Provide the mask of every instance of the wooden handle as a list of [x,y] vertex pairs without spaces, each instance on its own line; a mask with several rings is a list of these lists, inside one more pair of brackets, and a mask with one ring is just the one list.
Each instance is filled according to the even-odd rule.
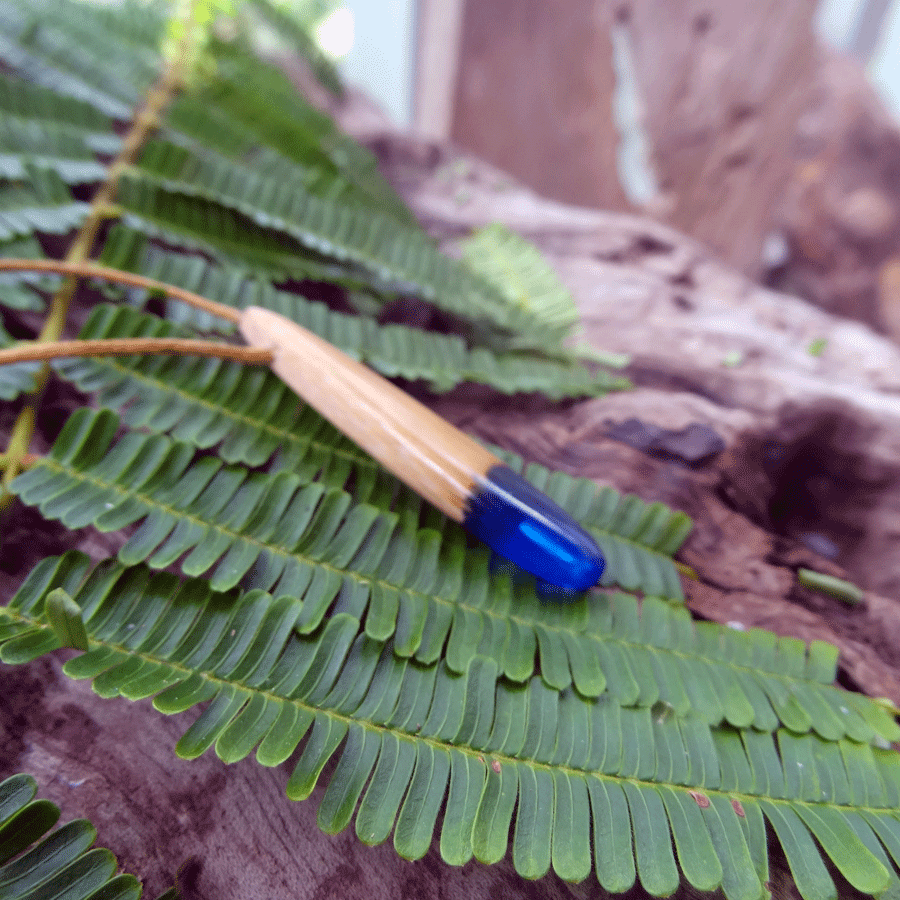
[[251,306],[240,315],[239,330],[249,345],[273,350],[272,370],[306,402],[416,492],[455,521],[464,521],[469,499],[492,467],[501,464],[497,457],[381,376],[299,325],[274,312]]

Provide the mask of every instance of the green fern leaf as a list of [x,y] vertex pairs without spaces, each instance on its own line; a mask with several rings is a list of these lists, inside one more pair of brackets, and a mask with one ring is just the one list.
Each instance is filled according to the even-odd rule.
[[96,837],[96,830],[86,820],[75,820],[54,831],[49,831],[59,818],[59,809],[49,801],[33,799],[38,786],[31,776],[15,775],[0,783],[0,894],[6,900],[28,900],[39,897],[96,898],[102,897],[106,900],[138,900],[141,895],[140,883],[132,875],[116,875],[117,864],[114,856],[106,849],[90,849]]
[[168,244],[208,253],[225,262],[249,269],[272,280],[307,279],[332,282],[352,287],[362,287],[366,284],[364,272],[356,276],[352,267],[342,266],[318,257],[300,243],[261,226],[237,211],[195,197],[183,196],[131,178],[124,178],[118,187],[117,202],[126,211],[122,221],[130,229],[153,238],[159,238]]
[[113,155],[120,149],[121,141],[114,131],[110,119],[92,106],[43,87],[18,79],[0,76],[0,108],[7,123],[35,122],[51,124],[60,129],[66,129],[71,133],[79,135],[91,150],[97,153]]
[[14,239],[31,235],[35,232],[54,235],[65,234],[79,226],[87,215],[89,208],[87,203],[73,200],[61,179],[52,171],[28,166],[29,185],[0,185],[0,242],[6,243]]
[[[246,49],[240,40],[226,43],[213,40],[212,49],[217,68],[216,79],[207,84],[196,84],[169,109],[165,123],[182,135],[189,135],[201,146],[237,159],[252,160],[265,169],[272,163],[283,171],[285,160],[294,163],[293,179],[298,168],[317,171],[320,176],[311,193],[327,196],[335,186],[350,185],[357,200],[404,223],[415,226],[416,219],[380,173],[375,156],[340,132],[332,121],[305,101],[289,78],[279,69],[262,61]],[[166,126],[164,135],[172,132]]]
[[226,590],[247,577],[252,585],[304,600],[295,625],[302,634],[315,632],[327,615],[349,614],[373,640],[393,640],[396,653],[428,665],[444,656],[451,672],[465,672],[476,655],[490,656],[504,675],[521,683],[533,675],[537,661],[547,687],[562,691],[572,686],[587,697],[609,690],[619,703],[649,707],[661,701],[682,716],[692,710],[713,725],[723,721],[772,730],[781,723],[799,734],[813,730],[831,741],[848,734],[856,740],[897,739],[900,731],[887,711],[827,685],[834,677],[834,658],[801,643],[756,630],[744,633],[708,624],[694,626],[685,608],[659,600],[645,599],[640,616],[635,598],[622,594],[594,595],[566,605],[542,603],[528,581],[513,588],[507,579],[488,576],[486,553],[466,549],[462,532],[448,522],[441,533],[398,526],[399,516],[357,501],[335,488],[288,473],[252,474],[205,456],[192,463],[193,449],[156,435],[129,434],[112,446],[118,423],[113,415],[80,410],[70,419],[50,455],[12,484],[21,499],[73,528],[91,524],[105,532],[141,523],[119,552],[122,563],[166,567],[181,559],[181,569],[191,577],[209,572],[213,588]]
[[[260,465],[280,448],[280,468],[286,468],[300,462],[316,432],[334,432],[324,421],[312,428],[315,418],[276,377],[265,372],[213,360],[148,357],[131,359],[73,359],[57,363],[57,370],[84,390],[97,392],[100,403],[115,408],[124,408],[127,424],[174,432],[175,436],[207,447],[224,441],[220,452],[225,460]],[[467,361],[472,357],[459,340],[449,336],[431,335],[400,326],[378,326],[373,322],[331,312],[323,305],[276,294],[260,286],[254,298],[248,285],[231,283],[248,301],[290,313],[290,317],[386,374],[426,379],[437,389],[455,385],[457,360],[468,379],[506,389],[522,384],[517,369],[504,364],[507,360],[491,357],[495,365],[474,372]],[[98,307],[82,331],[81,338],[97,338],[183,335],[188,334],[159,319],[126,308]],[[584,374],[570,382],[568,368],[549,362],[543,370],[549,379],[542,384],[548,393],[575,391],[580,383],[598,388],[611,379]],[[373,465],[361,451],[334,435],[330,443],[344,447],[341,452],[355,461],[354,465],[372,469]],[[667,587],[677,589],[678,579],[670,577],[655,593],[667,593]],[[300,416],[307,425],[301,429],[293,424]]]
[[68,127],[5,116],[0,119],[0,177],[10,180],[19,180],[26,177],[29,163],[55,171],[65,183],[74,184],[101,180],[105,174],[106,168],[95,160],[92,150],[80,134]]
[[81,615],[81,610],[64,590],[60,588],[53,591],[47,596],[45,607],[46,616],[61,646],[82,650],[86,652],[89,648],[87,636]]
[[[13,310],[43,311],[46,302],[38,292],[54,290],[59,282],[59,277],[37,275],[33,273],[3,273],[0,277],[0,306]],[[36,386],[36,377],[41,368],[41,363],[20,363],[0,367],[0,400],[14,400],[22,394],[34,391]],[[0,257],[40,259],[44,256],[40,244],[32,234],[0,243]],[[14,341],[0,323],[0,347],[10,346]],[[0,229],[3,222],[3,213],[0,211]],[[4,190],[0,187],[0,204]],[[10,217],[15,219],[15,213]]]
[[[163,21],[150,5],[128,3],[124,16],[98,7],[86,7],[64,2],[49,2],[38,5],[6,0],[0,10],[0,56],[9,68],[35,83],[92,105],[105,115],[122,120],[129,119],[134,108],[155,79],[159,70],[158,43]],[[154,26],[159,29],[152,45],[147,39]],[[138,38],[137,44],[128,38]]]
[[544,323],[548,333],[548,345],[558,344],[572,332],[578,322],[578,312],[572,296],[535,247],[501,224],[493,224],[477,231],[462,244],[463,259],[472,271],[487,281],[504,296],[508,304],[534,311]]
[[545,323],[537,310],[511,303],[473,275],[461,263],[441,254],[423,233],[370,210],[359,210],[308,194],[301,183],[291,184],[220,157],[193,155],[175,145],[156,142],[144,153],[139,166],[123,173],[123,185],[131,184],[131,191],[122,195],[122,203],[129,207],[134,193],[148,188],[182,200],[199,198],[215,208],[237,213],[269,233],[286,236],[299,245],[340,261],[346,261],[367,273],[373,288],[390,291],[412,291],[446,311],[516,334],[515,342],[546,347]]
[[[60,587],[75,596],[95,649],[65,664],[70,677],[90,677],[101,696],[154,696],[156,708],[168,714],[210,701],[178,743],[178,753],[191,758],[213,746],[224,760],[235,761],[259,746],[258,757],[268,765],[283,760],[308,733],[308,739],[288,785],[289,797],[308,797],[331,756],[338,760],[319,809],[319,827],[334,832],[354,823],[361,840],[376,843],[391,835],[408,856],[425,853],[441,799],[447,797],[440,847],[447,862],[498,861],[511,839],[514,865],[525,877],[540,877],[552,865],[561,877],[576,881],[587,876],[589,822],[595,836],[592,866],[603,887],[624,891],[638,878],[648,891],[662,895],[675,889],[680,874],[703,891],[721,886],[728,898],[760,897],[766,868],[766,820],[782,846],[803,897],[814,900],[834,891],[822,861],[825,856],[861,891],[876,894],[897,880],[892,856],[900,843],[900,821],[893,815],[900,796],[898,754],[846,740],[708,726],[694,716],[674,717],[670,711],[624,708],[608,695],[590,701],[570,690],[555,692],[536,676],[518,687],[503,680],[493,659],[475,658],[462,674],[451,673],[441,661],[426,665],[408,662],[360,633],[355,618],[338,612],[315,633],[300,636],[293,627],[304,609],[298,602],[253,591],[241,596],[211,592],[205,583],[106,562],[93,569],[81,553],[41,562],[0,616],[0,659],[22,661],[24,639],[38,630],[47,597]],[[556,814],[576,824],[577,837],[573,847],[553,839]],[[873,777],[847,779],[846,754],[863,753]],[[797,777],[800,760],[811,770]]]
[[[40,370],[40,363],[21,363],[0,367],[0,400],[13,400],[24,393],[29,393],[35,390],[36,384],[35,378]],[[8,346],[14,343],[4,329],[0,326],[0,347]],[[4,292],[0,287],[0,298]]]

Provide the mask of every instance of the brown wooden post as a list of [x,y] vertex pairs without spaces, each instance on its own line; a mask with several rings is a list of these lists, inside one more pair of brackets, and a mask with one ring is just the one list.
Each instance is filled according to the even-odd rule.
[[580,205],[623,209],[627,207],[616,171],[616,136],[611,114],[614,79],[606,4],[588,0],[469,0],[465,5],[460,46],[460,59],[451,134],[454,141],[516,176],[545,196]]

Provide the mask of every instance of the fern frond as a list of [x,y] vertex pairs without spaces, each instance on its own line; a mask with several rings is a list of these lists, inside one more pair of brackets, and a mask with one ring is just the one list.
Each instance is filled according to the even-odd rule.
[[[97,401],[106,407],[123,410],[123,420],[128,426],[170,433],[176,438],[202,448],[218,446],[218,453],[224,461],[259,466],[278,453],[273,468],[320,476],[327,483],[341,488],[350,474],[357,478],[372,477],[376,468],[374,461],[310,409],[302,405],[278,378],[265,369],[255,369],[211,359],[157,356],[132,358],[61,360],[56,369],[82,389],[97,394]],[[103,306],[97,308],[81,333],[82,338],[122,336],[167,336],[187,333],[159,319],[129,309]]]
[[[516,334],[518,344],[546,347],[545,323],[537,311],[507,301],[492,288],[472,275],[463,264],[442,254],[424,233],[375,212],[336,204],[308,193],[300,183],[291,184],[219,157],[193,155],[175,145],[157,142],[144,154],[138,166],[123,173],[123,185],[131,184],[131,192],[150,189],[170,197],[205,201],[212,210],[222,209],[237,213],[273,235],[285,235],[299,245],[342,262],[347,261],[368,275],[369,283],[377,290],[413,292],[440,308],[460,316]],[[133,208],[123,195],[123,205]]]
[[[350,355],[361,360],[387,376],[426,381],[433,390],[444,392],[465,381],[484,384],[506,393],[538,391],[553,399],[589,395],[594,396],[631,386],[628,380],[601,370],[592,371],[574,360],[557,360],[522,352],[495,352],[485,348],[468,349],[464,341],[456,335],[437,334],[397,325],[379,326],[375,321],[330,311],[324,304],[307,302],[301,295],[278,291],[235,267],[211,264],[198,257],[162,251],[148,244],[142,236],[119,224],[110,234],[100,260],[104,263],[194,291],[216,302],[241,309],[253,305],[271,309],[306,327]],[[173,321],[184,321],[201,329],[224,330],[216,319],[204,313],[182,312],[175,301]]]
[[158,436],[131,433],[112,445],[118,422],[111,414],[80,410],[70,419],[50,455],[16,480],[12,487],[22,500],[72,528],[91,524],[104,532],[142,523],[118,553],[122,563],[166,567],[181,559],[181,570],[192,577],[208,573],[215,590],[231,588],[247,575],[254,586],[304,600],[296,626],[305,634],[318,628],[327,615],[350,614],[376,641],[393,640],[396,652],[429,665],[443,655],[451,671],[463,672],[476,654],[489,655],[504,675],[517,682],[528,680],[538,664],[544,681],[557,691],[573,686],[588,697],[608,690],[621,704],[648,707],[662,700],[682,716],[692,709],[708,721],[773,730],[781,723],[800,734],[813,730],[832,741],[846,734],[863,741],[900,739],[900,729],[884,709],[827,685],[834,677],[834,659],[816,643],[808,653],[805,644],[755,630],[743,633],[708,624],[694,626],[686,609],[658,600],[645,600],[640,616],[635,598],[622,594],[598,595],[565,605],[544,605],[527,581],[512,590],[508,579],[489,577],[485,552],[466,550],[461,530],[446,522],[442,533],[398,526],[398,516],[361,502],[368,486],[358,482],[356,504],[344,492],[309,480],[313,475],[250,473],[207,456],[192,463],[193,449]]
[[151,237],[160,239],[170,245],[211,254],[218,260],[251,270],[272,280],[307,279],[332,282],[351,287],[364,287],[366,283],[364,272],[356,278],[352,269],[318,257],[301,244],[285,236],[280,236],[235,211],[204,200],[171,193],[147,183],[124,177],[120,183],[117,193],[117,203],[125,212],[123,222],[127,229]]
[[31,235],[35,232],[47,234],[65,234],[79,226],[87,215],[89,207],[86,203],[73,200],[66,186],[55,172],[45,169],[28,167],[28,185],[0,185],[0,242],[7,242],[13,239]]
[[[290,425],[304,407],[275,375],[221,362],[155,357],[132,358],[72,359],[57,363],[57,370],[83,389],[99,393],[99,402],[116,409],[128,406],[124,414],[127,424],[174,432],[174,436],[210,447],[224,440],[221,455],[228,461],[259,465],[281,448],[280,467],[288,467],[301,457],[314,434]],[[464,378],[510,392],[539,384],[550,395],[569,395],[592,387],[594,393],[617,381],[604,373],[596,374],[543,360],[525,361],[466,349],[459,338],[423,332],[403,326],[380,326],[372,321],[333,312],[321,304],[238,279],[227,278],[201,264],[190,267],[197,278],[177,278],[182,287],[189,283],[210,298],[220,299],[224,288],[230,301],[276,309],[384,374],[428,381],[433,390],[447,390]],[[186,336],[190,334],[157,318],[125,308],[98,307],[82,330],[81,338]],[[350,451],[358,461],[368,459],[360,451]],[[654,593],[666,594],[671,580]]]
[[[35,277],[35,273],[3,273],[0,277],[0,307],[17,311],[41,311],[46,303],[37,291],[55,286],[57,278]],[[0,367],[0,399],[9,401],[34,390],[36,385],[35,378],[40,368],[40,363],[21,363]],[[40,245],[33,235],[0,242],[0,257],[28,258],[37,259],[43,256]],[[3,327],[0,318],[0,347],[9,346],[15,342]],[[0,205],[4,194],[4,189],[0,186]],[[0,228],[3,222],[3,214],[0,210]]]
[[[159,70],[158,40],[140,52],[134,44],[126,44],[122,37],[127,34],[134,36],[143,25],[148,25],[153,14],[149,5],[129,3],[125,16],[96,7],[57,2],[35,4],[5,0],[0,7],[0,56],[11,70],[35,83],[88,103],[113,119],[128,120],[137,103],[155,79]],[[135,21],[132,27],[124,24],[129,17]],[[161,28],[163,20],[156,16],[155,23]]]
[[313,72],[322,85],[334,95],[340,97],[344,93],[339,74],[334,65],[310,36],[307,23],[303,23],[289,13],[289,7],[275,4],[267,0],[250,0],[249,4],[256,14],[278,34],[280,40],[289,42],[293,52],[307,60]]
[[188,94],[177,98],[167,112],[164,136],[173,144],[203,155],[219,154],[251,170],[265,173],[268,178],[282,179],[288,184],[298,184],[309,193],[329,200],[374,209],[388,214],[407,225],[415,226],[415,222],[374,168],[374,160],[362,159],[363,171],[356,169],[357,161],[347,159],[351,154],[340,152],[333,145],[342,149],[338,136],[329,137],[335,126],[325,117],[308,124],[295,120],[292,124],[298,133],[288,155],[283,151],[259,144],[262,138],[254,127],[234,117],[231,111],[220,107],[215,96]]
[[[230,156],[253,157],[260,148],[268,148],[269,152],[307,168],[319,169],[330,182],[335,174],[352,185],[358,197],[366,200],[367,204],[404,223],[415,226],[416,219],[381,174],[375,156],[342,133],[331,120],[299,96],[295,86],[280,69],[262,61],[238,41],[227,43],[213,41],[212,51],[216,59],[217,76],[210,84],[192,86],[190,92],[173,106],[167,121],[183,134],[190,134],[205,147]],[[240,141],[234,145],[220,139],[228,134]],[[207,132],[207,124],[215,122],[216,128]],[[200,115],[195,120],[191,114],[196,111]],[[250,144],[243,143],[252,135]]]
[[537,312],[544,323],[548,334],[548,346],[560,344],[572,331],[578,322],[578,312],[571,294],[534,245],[524,240],[508,228],[498,223],[478,230],[462,243],[463,261],[505,297],[508,304]]
[[139,900],[142,892],[139,881],[131,875],[117,875],[117,862],[112,853],[104,849],[90,849],[96,838],[96,830],[87,820],[75,820],[51,832],[60,815],[58,807],[46,800],[34,800],[38,785],[31,776],[19,774],[0,782],[0,895],[6,900],[27,900],[38,897],[65,897],[74,900],[102,897],[106,900]]
[[121,141],[114,131],[110,119],[91,105],[20,79],[13,79],[0,75],[0,110],[4,121],[13,123],[34,122],[49,124],[61,129],[68,129],[71,133],[79,135],[91,150],[97,153],[113,155],[120,149]]
[[[42,311],[46,304],[39,291],[50,291],[57,287],[60,279],[53,275],[48,276],[31,272],[5,272],[0,275],[0,305],[12,310]],[[33,259],[43,259],[44,255],[40,244],[33,234],[0,242],[0,258]]]
[[0,177],[10,180],[21,180],[25,178],[30,164],[55,171],[66,183],[73,184],[102,180],[105,174],[105,167],[95,159],[92,151],[81,136],[70,128],[18,118],[5,116],[0,119]]
[[[592,869],[607,890],[624,891],[637,879],[654,895],[670,894],[683,876],[701,891],[722,887],[727,898],[760,898],[767,873],[766,822],[779,840],[803,897],[814,900],[834,894],[823,860],[827,856],[856,889],[875,894],[896,883],[896,850],[900,842],[900,767],[896,753],[845,740],[709,726],[693,716],[677,717],[669,709],[624,708],[607,695],[590,701],[571,690],[555,692],[536,676],[520,686],[505,683],[494,660],[475,656],[462,674],[452,673],[443,662],[416,664],[358,632],[354,617],[338,613],[314,634],[297,635],[303,604],[253,591],[243,595],[212,593],[206,583],[107,562],[91,570],[85,555],[74,553],[40,563],[7,608],[0,610],[0,658],[14,664],[51,650],[58,640],[43,622],[45,597],[61,587],[79,603],[92,649],[64,665],[70,677],[91,678],[101,696],[154,697],[155,708],[170,715],[206,701],[207,707],[178,741],[177,753],[191,759],[211,747],[228,763],[255,753],[265,766],[281,763],[308,737],[286,790],[294,800],[309,797],[330,757],[340,754],[317,815],[322,830],[338,832],[354,821],[359,839],[376,844],[393,836],[398,853],[414,859],[426,853],[444,799],[441,851],[448,863],[495,862],[504,855],[511,837],[514,866],[525,877],[540,877],[552,867],[564,879],[583,880]],[[593,860],[587,838],[594,831]]]

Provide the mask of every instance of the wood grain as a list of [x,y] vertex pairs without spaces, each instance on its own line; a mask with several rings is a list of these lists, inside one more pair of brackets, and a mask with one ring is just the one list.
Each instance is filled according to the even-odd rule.
[[314,334],[273,311],[251,306],[242,314],[239,329],[250,345],[275,351],[271,369],[303,399],[329,421],[426,500],[457,522],[464,521],[468,500],[489,469],[501,462],[472,439],[385,379]]

